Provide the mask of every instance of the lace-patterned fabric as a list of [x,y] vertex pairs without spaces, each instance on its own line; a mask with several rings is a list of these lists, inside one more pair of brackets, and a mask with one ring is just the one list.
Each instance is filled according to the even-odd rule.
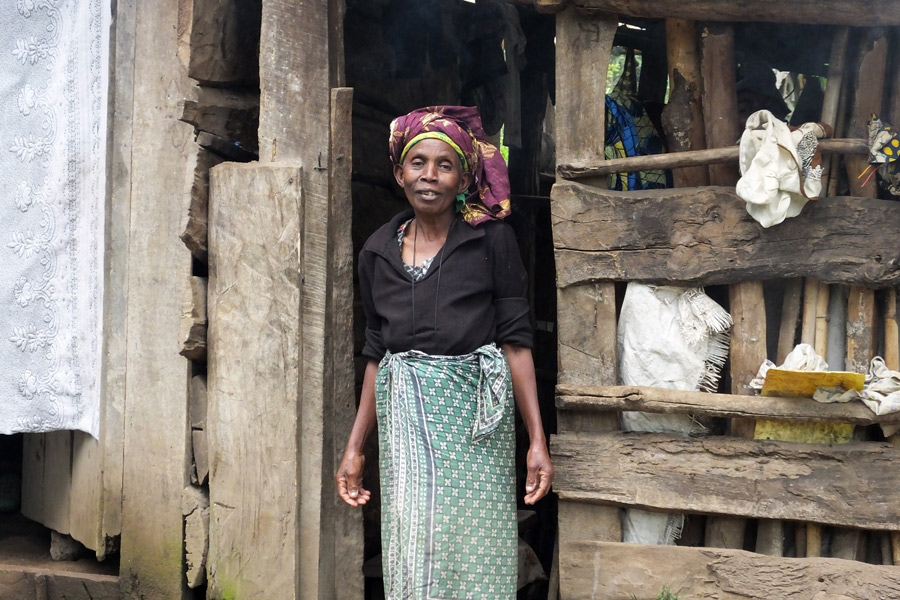
[[11,0],[0,7],[0,20],[4,33],[0,64],[0,235],[0,409],[0,433],[77,429],[99,435],[99,383],[101,347],[108,65],[110,0]]

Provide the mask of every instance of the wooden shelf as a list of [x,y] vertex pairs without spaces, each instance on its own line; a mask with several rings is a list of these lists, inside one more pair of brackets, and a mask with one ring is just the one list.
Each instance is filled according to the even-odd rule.
[[636,411],[667,414],[688,414],[715,417],[817,422],[838,422],[864,426],[875,424],[900,422],[900,412],[879,416],[859,401],[844,403],[822,403],[809,398],[788,398],[719,394],[648,387],[622,386],[595,386],[559,385],[556,391],[561,431],[583,429],[579,424],[579,419],[587,413],[600,413],[614,411]]

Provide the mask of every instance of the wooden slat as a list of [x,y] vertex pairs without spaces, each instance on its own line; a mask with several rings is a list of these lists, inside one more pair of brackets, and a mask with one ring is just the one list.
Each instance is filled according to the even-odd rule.
[[[306,335],[302,325],[301,296],[303,225],[301,170],[297,165],[242,165],[227,162],[211,170],[209,347],[207,431],[210,457],[210,506],[209,591],[215,596],[296,598],[296,565],[299,542],[297,461],[300,450],[300,381],[305,360],[300,349]],[[253,352],[246,351],[252,341]]]
[[[299,455],[290,459],[298,470],[297,549],[289,551],[297,561],[291,568],[295,587],[282,589],[271,587],[274,595],[283,598],[325,598],[362,590],[362,572],[338,573],[335,568],[335,519],[331,517],[334,504],[334,429],[347,426],[343,421],[336,423],[330,418],[334,407],[333,369],[327,345],[332,307],[331,285],[347,285],[330,277],[335,240],[329,217],[332,203],[330,169],[338,158],[331,155],[331,90],[341,85],[344,74],[343,43],[343,2],[297,2],[293,0],[267,0],[263,2],[260,47],[260,99],[259,154],[261,163],[286,162],[302,165],[303,219],[300,245],[296,249],[302,260],[303,284],[299,306],[302,317],[301,354],[304,360],[298,378]],[[265,574],[265,565],[259,562],[260,576]]]
[[[333,463],[338,465],[356,414],[355,374],[353,364],[353,268],[354,260],[351,230],[352,118],[353,88],[333,88],[331,96],[330,136],[331,142],[329,217],[329,235],[331,242],[328,271],[331,291],[327,316],[326,354],[329,358],[331,371],[331,384],[327,431],[331,432],[331,451]],[[325,498],[331,498],[331,506],[324,502],[323,521],[335,524],[333,555],[334,566],[332,575],[335,581],[335,600],[355,600],[363,596],[364,580],[360,577],[347,577],[352,573],[362,573],[363,553],[359,551],[363,535],[362,511],[349,508],[336,493],[328,494],[331,480],[327,472]]]
[[[556,171],[563,177],[569,179],[576,179],[603,176],[614,173],[661,169],[666,169],[737,162],[739,158],[739,145],[699,150],[692,150],[642,156],[602,160],[591,163],[560,163]],[[819,142],[818,149],[824,154],[837,154],[868,155],[868,145],[865,139],[859,138],[849,138],[845,139],[824,139]]]
[[894,232],[900,230],[900,206],[896,202],[853,198],[828,198],[807,204],[802,214],[766,230],[747,214],[743,201],[734,194],[733,188],[712,187],[634,192],[615,192],[568,182],[555,184],[551,194],[557,277],[559,287],[606,280],[665,282],[671,285],[708,285],[809,275],[824,281],[882,287],[896,285],[900,278],[900,257]]
[[591,413],[628,410],[670,414],[690,414],[724,418],[739,418],[823,422],[841,422],[862,425],[900,422],[900,412],[877,416],[861,402],[852,402],[843,404],[818,402],[809,398],[785,398],[716,394],[692,391],[671,390],[651,387],[559,385],[557,389],[557,399],[556,404],[560,418],[573,423]]
[[645,546],[598,542],[582,542],[572,546],[568,554],[560,556],[560,575],[571,583],[565,600],[593,600],[597,598],[657,598],[664,585],[677,598],[713,598],[717,600],[792,600],[800,598],[819,600],[867,600],[900,597],[900,569],[845,560],[821,558],[812,559],[774,558],[744,551],[664,546]]
[[896,485],[895,467],[900,458],[900,450],[886,443],[851,443],[832,446],[749,440],[731,437],[688,438],[657,434],[562,434],[554,437],[551,448],[557,471],[554,487],[561,499],[615,504],[656,510],[792,520],[870,529],[900,530],[900,492]]
[[745,0],[573,0],[577,7],[587,13],[596,11],[634,17],[651,18],[679,18],[706,21],[743,21],[785,23],[828,24],[877,27],[900,24],[900,13],[895,0],[759,0],[749,3]]
[[178,0],[134,3],[135,22],[154,25],[136,27],[134,45],[141,50],[133,54],[134,69],[130,166],[130,225],[124,293],[127,299],[125,368],[127,372],[123,394],[124,451],[120,569],[125,595],[179,599],[187,596],[183,572],[183,520],[181,512],[181,492],[189,480],[187,393],[188,362],[178,354],[182,344],[179,334],[183,298],[189,291],[191,257],[178,237],[184,229],[189,200],[180,185],[185,179],[185,169],[194,128],[178,120],[179,103],[190,96],[193,85],[176,57]]

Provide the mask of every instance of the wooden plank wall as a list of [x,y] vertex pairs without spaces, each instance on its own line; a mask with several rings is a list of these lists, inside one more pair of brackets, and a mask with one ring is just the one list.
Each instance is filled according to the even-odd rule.
[[124,466],[120,573],[124,593],[134,597],[183,598],[188,596],[183,570],[183,523],[181,506],[182,490],[189,482],[188,363],[179,355],[182,299],[190,295],[190,258],[178,236],[184,231],[189,199],[173,181],[181,183],[193,139],[193,127],[178,120],[180,102],[192,97],[192,83],[176,55],[179,1],[163,0],[156,2],[120,2],[135,11],[134,64],[132,124],[130,231],[126,286],[128,295]]
[[117,549],[117,538],[121,531],[127,296],[126,274],[130,219],[132,120],[134,66],[133,62],[136,8],[133,2],[118,2],[113,18],[110,58],[109,122],[104,296],[104,336],[100,439],[96,440],[83,432],[56,432],[49,434],[27,434],[24,441],[22,514],[63,534],[68,534],[95,552],[101,561]]
[[[900,263],[894,232],[900,228],[898,203],[871,199],[872,191],[843,198],[826,197],[808,205],[800,216],[765,230],[752,220],[732,187],[709,187],[701,180],[681,189],[621,193],[607,190],[599,171],[612,165],[577,145],[589,117],[592,131],[602,130],[602,93],[586,99],[593,82],[581,60],[607,65],[604,52],[581,49],[572,41],[596,31],[596,20],[611,12],[665,19],[695,41],[693,20],[750,20],[883,26],[882,20],[851,13],[846,2],[814,17],[786,14],[807,1],[757,3],[750,14],[741,2],[618,2],[614,0],[571,0],[574,5],[557,14],[558,164],[572,167],[587,185],[558,181],[551,194],[559,305],[560,374],[558,387],[559,431],[552,444],[560,503],[560,596],[568,598],[656,597],[664,584],[681,597],[786,598],[798,593],[824,597],[861,598],[897,595],[898,571],[864,564],[838,565],[784,559],[780,518],[797,530],[796,554],[811,557],[821,552],[821,525],[830,526],[832,557],[867,557],[897,565],[897,493],[889,478],[900,458],[892,443],[863,441],[830,447],[822,444],[743,439],[734,426],[744,418],[770,420],[893,425],[897,417],[876,417],[862,405],[823,408],[810,400],[774,400],[724,394],[712,400],[687,392],[602,387],[595,383],[615,360],[615,282],[640,282],[689,286],[734,285],[729,308],[736,321],[731,360],[732,392],[742,395],[767,350],[763,280],[794,280],[784,297],[787,314],[778,350],[793,348],[799,311],[799,277],[816,279],[815,291],[832,292],[812,304],[809,322],[824,357],[826,334],[848,347],[848,356],[865,364],[885,338],[876,329],[888,330],[885,351],[897,345],[893,324]],[[728,550],[615,545],[606,515],[612,506],[703,515],[708,535],[720,522],[752,519],[758,551],[777,555],[774,559]],[[704,101],[716,105],[704,112],[710,144],[727,147],[737,134],[721,123],[730,116],[718,94],[734,96],[730,59],[733,32],[725,25],[703,31]],[[623,409],[733,418],[731,435],[696,439],[609,431],[610,418]],[[866,51],[858,61],[884,79],[884,34],[866,36],[863,30],[854,39]],[[850,294],[847,329],[835,311],[832,327],[825,327],[831,305],[846,304],[849,285],[867,294]],[[711,169],[714,185],[731,185],[735,159]],[[706,543],[738,548],[749,542],[739,526],[729,540],[707,538]],[[855,140],[835,140],[825,151],[858,154]],[[877,318],[882,299],[889,304],[883,326]],[[566,2],[541,2],[555,11]],[[866,336],[854,326],[864,316]],[[823,568],[835,577],[821,577]]]
[[[332,475],[343,443],[336,438],[349,432],[354,414],[351,329],[352,251],[350,245],[350,90],[336,90],[343,72],[340,3],[305,3],[265,0],[262,5],[260,72],[259,164],[239,168],[225,165],[213,168],[211,230],[209,421],[211,511],[209,572],[212,595],[236,593],[241,597],[313,598],[358,598],[362,596],[362,530],[359,512],[339,513]],[[255,291],[248,284],[255,273],[267,299],[296,298],[276,306],[280,327],[275,327],[269,343],[260,343],[260,357],[246,356],[247,340],[254,332],[236,325],[242,315],[257,314],[249,304]],[[247,360],[261,360],[269,377],[233,376]],[[247,398],[260,398],[252,419],[232,419]],[[267,494],[247,496],[246,489],[269,489],[281,491],[275,503]],[[266,233],[275,215],[290,226]],[[237,263],[229,249],[240,241],[245,252]],[[276,314],[263,310],[264,327],[269,327]],[[279,537],[253,529],[263,523]],[[257,225],[244,232],[242,220]]]

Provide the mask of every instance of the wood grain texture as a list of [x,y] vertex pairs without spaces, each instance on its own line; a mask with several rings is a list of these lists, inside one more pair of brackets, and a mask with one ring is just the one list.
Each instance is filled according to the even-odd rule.
[[350,281],[330,279],[337,250],[332,246],[350,238],[349,227],[344,228],[345,221],[331,223],[333,214],[349,215],[349,195],[339,198],[332,195],[333,174],[329,172],[340,162],[332,147],[332,89],[340,86],[344,75],[342,2],[297,2],[293,0],[268,0],[263,3],[260,50],[260,101],[259,154],[261,163],[283,162],[302,164],[303,215],[301,240],[296,250],[302,258],[303,285],[299,308],[302,319],[301,353],[303,361],[299,377],[299,454],[296,458],[299,489],[297,562],[293,570],[296,587],[279,595],[294,593],[300,598],[325,598],[362,589],[361,572],[336,573],[334,500],[335,428],[344,429],[345,423],[332,420],[335,403],[347,401],[333,397],[335,372],[331,350],[344,351],[329,342],[330,328],[338,318],[348,328],[352,315],[331,317],[335,298],[332,286],[350,286]]
[[31,568],[7,564],[0,564],[0,600],[18,600],[34,598],[44,600],[117,600],[122,598],[119,586],[119,578],[115,576],[73,572],[67,572],[35,567]]
[[847,328],[847,343],[845,365],[845,370],[861,373],[867,372],[870,360],[875,354],[875,294],[873,289],[857,286],[852,286],[849,291],[846,328]]
[[892,567],[828,558],[809,559],[775,558],[738,550],[652,546],[594,542],[583,542],[573,545],[565,560],[560,556],[560,570],[573,583],[565,600],[593,600],[597,598],[636,598],[640,600],[654,600],[665,585],[677,598],[707,598],[719,600],[793,600],[799,598],[814,600],[867,600],[900,597],[900,570]]
[[[338,465],[356,414],[355,377],[353,358],[353,264],[351,185],[353,154],[352,131],[353,88],[333,88],[331,96],[331,109],[330,127],[331,145],[329,217],[329,235],[331,240],[329,263],[330,305],[327,315],[326,355],[330,357],[331,385],[326,431],[331,432],[330,449],[334,466]],[[330,498],[331,506],[324,502],[323,518],[326,523],[334,523],[333,570],[335,600],[358,600],[364,593],[364,578],[349,576],[362,571],[363,555],[362,551],[363,525],[362,511],[349,508],[333,491],[329,496],[331,471],[323,474],[326,499]]]
[[741,21],[787,23],[828,24],[877,27],[900,24],[900,14],[894,0],[757,0],[749,4],[744,0],[573,0],[575,6],[584,11],[591,12],[597,11],[633,17],[654,18],[678,18],[711,21]]
[[554,185],[551,206],[557,265],[557,280],[560,287],[606,280],[665,282],[671,285],[706,285],[809,275],[828,282],[861,284],[873,287],[889,287],[900,281],[900,253],[893,232],[900,229],[900,205],[887,201],[852,198],[827,198],[808,204],[803,213],[773,228],[764,229],[750,217],[732,188],[712,187],[634,192],[614,192],[568,182]]
[[190,480],[189,429],[187,412],[188,362],[177,353],[181,350],[180,327],[183,300],[190,292],[191,257],[178,237],[184,229],[188,206],[186,189],[181,187],[193,140],[193,127],[178,120],[179,103],[190,97],[194,86],[176,57],[178,0],[165,0],[153,3],[135,2],[136,22],[155,25],[136,27],[134,70],[132,124],[130,225],[127,269],[126,370],[124,414],[124,453],[120,574],[125,595],[178,599],[188,596],[183,573],[183,519],[181,513],[181,492]]
[[303,247],[301,169],[296,165],[241,165],[224,163],[211,171],[208,399],[207,427],[210,467],[210,509],[209,590],[212,597],[296,598],[297,575],[299,482],[297,476],[300,449],[299,416],[304,358],[301,347],[307,334],[303,327],[301,280],[306,273],[298,249]]
[[[565,179],[577,179],[603,176],[615,173],[709,165],[713,165],[732,162],[736,164],[739,158],[739,146],[735,145],[699,150],[694,150],[603,160],[587,163],[570,163],[560,162],[556,170]],[[824,154],[841,154],[868,155],[868,146],[866,140],[861,138],[821,139],[817,148]]]
[[714,417],[819,422],[839,422],[863,425],[900,422],[900,412],[877,416],[860,401],[842,404],[818,402],[809,398],[781,398],[750,395],[709,394],[704,392],[673,390],[650,387],[565,385],[557,385],[557,399],[556,404],[560,419],[569,414],[573,422],[595,412],[634,410],[646,412],[672,414],[693,414]]
[[730,437],[714,437],[695,439],[655,434],[602,434],[594,435],[562,434],[553,438],[552,449],[557,472],[554,488],[561,499],[587,501],[667,511],[793,520],[861,528],[900,530],[900,493],[895,486],[894,466],[900,458],[900,450],[885,443],[851,443],[832,446],[749,440]]
[[566,91],[558,95],[556,109],[556,141],[557,160],[561,163],[595,162],[605,158],[604,149],[605,97],[609,55],[617,27],[617,19],[608,17],[586,17],[577,13],[572,6],[556,16],[557,33],[556,76],[558,89]]

